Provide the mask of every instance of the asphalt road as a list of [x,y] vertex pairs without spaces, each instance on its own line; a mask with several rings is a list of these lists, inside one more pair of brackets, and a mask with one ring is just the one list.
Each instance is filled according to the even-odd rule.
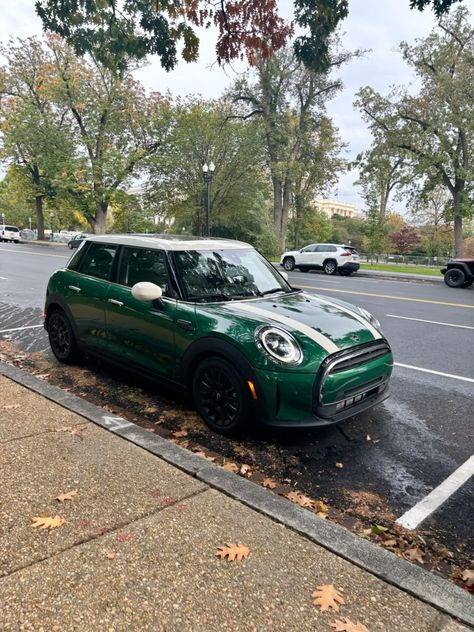
[[[414,282],[358,277],[330,277],[317,273],[290,273],[290,282],[296,287],[354,303],[368,309],[378,318],[394,352],[396,365],[391,385],[392,396],[384,404],[337,427],[306,432],[268,432],[264,438],[251,439],[254,452],[262,461],[262,469],[270,459],[266,448],[271,444],[282,459],[281,471],[288,475],[288,462],[295,464],[290,473],[299,486],[316,496],[325,497],[337,506],[349,505],[353,496],[362,493],[374,494],[397,518],[418,503],[470,458],[474,451],[474,288],[459,290],[449,288],[442,283]],[[69,250],[51,246],[0,244],[0,337],[10,337],[27,351],[48,351],[46,335],[40,326],[47,280],[52,271],[64,264],[71,254]],[[436,534],[451,548],[462,542],[473,549],[472,514],[474,483],[471,477],[420,525]],[[219,441],[210,436],[208,445],[215,448]],[[336,461],[344,464],[343,469],[334,469]],[[10,331],[22,327],[32,328]]]

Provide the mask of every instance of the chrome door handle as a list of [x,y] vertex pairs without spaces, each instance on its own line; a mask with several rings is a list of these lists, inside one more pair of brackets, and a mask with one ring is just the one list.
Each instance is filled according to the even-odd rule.
[[124,303],[120,301],[113,299],[108,299],[109,304],[110,303],[122,307]]
[[80,293],[81,292],[81,288],[78,287],[73,285],[68,285],[69,289],[75,291],[76,293]]

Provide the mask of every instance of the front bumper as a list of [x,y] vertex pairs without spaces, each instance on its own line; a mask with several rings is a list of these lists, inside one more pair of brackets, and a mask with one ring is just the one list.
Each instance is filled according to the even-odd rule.
[[261,412],[261,421],[266,425],[282,427],[315,427],[335,424],[362,412],[384,401],[389,395],[388,385],[393,365],[392,353],[386,341],[376,341],[331,355],[322,364],[317,374],[308,373],[255,370],[256,375],[265,403],[265,410]]

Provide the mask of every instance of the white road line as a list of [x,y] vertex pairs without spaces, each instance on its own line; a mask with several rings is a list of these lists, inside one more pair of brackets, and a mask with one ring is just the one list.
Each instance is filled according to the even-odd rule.
[[449,498],[452,495],[474,474],[474,454],[439,485],[434,489],[422,500],[396,520],[397,523],[408,529],[414,529]]
[[2,276],[0,276],[0,279],[3,280],[7,280],[7,278]]
[[414,366],[400,363],[394,361],[394,366],[396,366],[409,369],[427,373],[436,375],[444,377],[447,377],[463,381],[468,381],[466,382],[474,383],[474,379],[462,376],[446,373]]
[[25,326],[16,328],[12,328],[8,329],[0,330],[0,334],[10,332],[20,331],[22,330],[36,328],[43,327],[43,323],[39,325]]
[[427,323],[440,325],[458,328],[462,328],[467,329],[474,330],[474,326],[459,325],[450,323],[443,323],[443,322],[427,320],[410,317],[400,316],[398,315],[386,314],[387,317],[414,321]]

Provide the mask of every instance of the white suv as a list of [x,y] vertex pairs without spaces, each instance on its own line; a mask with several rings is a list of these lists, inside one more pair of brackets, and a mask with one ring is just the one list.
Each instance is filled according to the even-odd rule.
[[19,243],[21,240],[20,230],[17,227],[9,225],[0,225],[0,241],[9,241]]
[[287,251],[281,256],[280,263],[286,271],[291,271],[296,268],[303,272],[307,272],[311,269],[322,269],[327,275],[332,275],[338,273],[348,277],[352,272],[357,271],[360,267],[359,255],[353,247],[345,245],[333,244],[311,244],[297,251]]

